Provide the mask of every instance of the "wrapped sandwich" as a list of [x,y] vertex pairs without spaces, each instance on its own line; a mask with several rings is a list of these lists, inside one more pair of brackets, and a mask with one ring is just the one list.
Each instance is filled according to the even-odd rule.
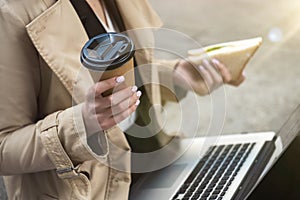
[[235,41],[223,43],[207,46],[203,48],[190,50],[188,52],[188,56],[191,62],[195,64],[200,64],[204,58],[208,58],[212,59],[215,58],[217,59],[227,66],[232,76],[233,81],[237,80],[240,77],[243,70],[250,59],[254,54],[262,42],[262,37],[257,37],[257,38]]

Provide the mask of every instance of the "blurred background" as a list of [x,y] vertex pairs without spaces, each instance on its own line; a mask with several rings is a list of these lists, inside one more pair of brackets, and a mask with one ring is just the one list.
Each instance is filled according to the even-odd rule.
[[[263,37],[263,44],[246,68],[246,73],[247,79],[240,87],[236,88],[229,86],[225,86],[226,98],[226,114],[222,134],[226,134],[253,131],[278,131],[290,114],[300,102],[300,69],[299,65],[300,61],[300,52],[299,48],[300,44],[300,0],[291,0],[287,1],[283,0],[266,0],[262,1],[258,0],[215,0],[211,1],[197,0],[149,0],[164,22],[164,27],[184,33],[197,41],[203,46],[221,42],[250,38],[258,36]],[[201,123],[200,132],[206,129],[206,125],[208,124],[212,113],[210,104],[211,100],[209,97],[199,97],[201,116]],[[6,200],[3,184],[0,179],[0,200]],[[189,107],[190,95],[182,101],[186,109],[194,109]],[[168,104],[168,109],[172,114],[172,104]],[[194,124],[191,122],[187,124],[187,129]]]
[[[274,1],[268,0],[263,1],[253,0],[216,0],[212,1],[196,0],[167,0],[163,1],[153,0],[149,0],[164,22],[164,27],[176,30],[185,34],[196,40],[203,46],[223,42],[249,38],[260,36],[263,38],[263,43],[252,59],[248,64],[245,71],[247,77],[245,82],[237,88],[230,86],[225,86],[226,100],[226,113],[224,126],[221,134],[225,134],[254,131],[278,131],[290,114],[297,106],[300,102],[300,52],[299,48],[300,44],[300,15],[299,11],[300,7],[300,1],[296,0],[291,0],[287,1],[281,0]],[[201,115],[200,133],[207,129],[206,125],[211,118],[211,106],[209,97],[199,97]],[[189,96],[184,101],[185,109],[194,109],[189,107]],[[193,126],[192,121],[188,126]]]

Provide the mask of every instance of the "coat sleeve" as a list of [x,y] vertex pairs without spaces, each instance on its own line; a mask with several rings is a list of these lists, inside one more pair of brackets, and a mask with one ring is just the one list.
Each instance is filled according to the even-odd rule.
[[154,59],[154,63],[159,66],[158,74],[159,72],[159,80],[161,84],[160,86],[160,90],[162,101],[164,104],[168,101],[177,102],[186,97],[188,91],[176,85],[174,81],[174,73],[176,65],[179,61],[179,59],[166,60],[160,59]]
[[[94,159],[97,155],[93,153],[91,149],[86,146],[86,137],[80,138],[80,136],[85,135],[84,125],[82,119],[75,120],[81,112],[80,105],[75,106],[68,109],[51,114],[44,118],[40,119],[38,106],[41,106],[38,100],[40,85],[40,78],[39,57],[26,32],[24,22],[5,4],[0,4],[0,23],[0,85],[0,150],[0,175],[9,175],[36,172],[55,169],[57,165],[53,159],[53,154],[58,157],[61,155],[67,155],[71,162],[75,165],[79,164],[87,160]],[[55,137],[50,137],[49,132],[50,128]],[[53,153],[50,157],[48,152]],[[58,150],[54,147],[60,147]],[[74,120],[78,121],[75,124]]]

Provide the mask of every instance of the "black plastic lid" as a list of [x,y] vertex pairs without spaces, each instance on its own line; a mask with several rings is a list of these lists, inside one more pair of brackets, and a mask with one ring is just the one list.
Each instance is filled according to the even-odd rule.
[[87,42],[84,46],[81,51],[81,57],[80,55],[81,62],[86,68],[98,71],[112,70],[117,68],[121,66],[133,57],[134,53],[134,45],[131,39],[127,36],[123,34],[117,33],[105,33],[94,37]]

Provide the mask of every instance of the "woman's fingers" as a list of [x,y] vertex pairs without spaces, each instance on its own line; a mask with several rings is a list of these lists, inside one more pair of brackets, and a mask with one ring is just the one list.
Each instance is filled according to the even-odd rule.
[[102,129],[107,129],[107,127],[111,127],[117,124],[125,119],[131,115],[136,109],[140,102],[141,101],[137,100],[136,103],[135,103],[130,107],[124,111],[116,115],[115,115],[108,119],[104,121],[102,127],[104,128]]
[[[137,90],[136,86],[131,87],[127,87],[123,80],[125,80],[123,76],[119,76],[96,83],[88,92],[82,111],[85,125],[92,127],[96,127],[95,124],[96,121],[101,130],[105,130],[110,128],[117,123],[123,120],[133,112],[134,112],[139,103],[139,97],[141,96],[141,92]],[[115,88],[115,92],[111,95],[103,97],[102,93],[109,90]],[[92,133],[96,131],[88,129],[90,130],[87,131]],[[112,120],[115,118],[116,116],[116,120]]]
[[124,111],[130,107],[137,102],[141,95],[141,92],[139,91],[134,93],[133,93],[130,98],[125,99],[118,104],[105,109],[105,110],[98,108],[101,110],[95,111],[101,116],[112,117]]
[[232,77],[228,69],[224,64],[220,62],[216,59],[213,59],[212,61],[215,65],[221,74],[224,82],[227,83],[232,80]]
[[220,82],[222,82],[222,77],[213,65],[209,63],[209,61],[205,59],[203,62],[203,65],[208,72],[209,72],[211,76],[214,81],[214,85],[219,85]]
[[105,130],[108,129],[113,126],[119,123],[131,115],[136,109],[140,102],[139,99],[136,103],[126,110],[121,113],[118,114],[109,118],[102,120],[104,119],[99,119],[97,120],[101,123],[100,124],[101,129]]
[[124,82],[125,79],[124,76],[118,76],[120,77],[115,77],[105,80],[97,82],[94,86],[94,91],[95,89],[94,93],[95,97],[101,96],[103,92],[104,92],[115,87],[119,84],[123,82]]
[[207,69],[205,68],[203,68],[205,67],[201,65],[197,68],[199,68],[199,72],[200,72],[202,78],[208,86],[214,83],[212,82],[215,80],[213,80],[211,75]]
[[[238,81],[232,81],[232,76],[227,66],[215,59],[210,62],[201,58],[197,59],[191,58],[187,60],[180,60],[177,65],[175,69],[174,78],[176,84],[181,87],[185,89],[191,89],[190,85],[194,91],[201,95],[205,95],[211,93],[215,89],[219,87],[225,83],[228,83],[236,86],[243,82],[244,78],[245,77],[241,77]],[[194,66],[195,63],[200,63],[201,61],[201,65],[196,68]]]
[[98,107],[99,110],[96,110],[97,116],[97,120],[102,130],[105,130],[120,122],[130,115],[131,113],[135,111],[140,102],[140,100],[139,99],[142,93],[139,91],[132,93],[132,91],[131,90],[131,95],[130,97],[125,99],[118,104],[105,109],[102,109],[102,107]]
[[136,92],[137,88],[138,87],[134,86],[132,87],[128,87],[119,91],[116,92],[110,95],[105,97],[99,96],[95,98],[95,107],[96,111],[100,111],[111,107],[118,104],[131,96]]
[[117,105],[118,104],[126,99],[130,97],[135,93],[136,93],[138,88],[136,87],[138,86],[134,86],[132,87],[128,87],[119,91],[118,91],[107,97],[104,97],[104,99],[109,99],[107,100],[111,102],[111,106]]
[[136,93],[132,95],[132,97],[125,100],[121,102],[117,105],[116,105],[111,108],[112,112],[112,116],[114,116],[125,111],[133,105],[137,103],[141,95],[141,92],[139,91],[137,92]]
[[220,62],[216,59],[211,60],[213,61],[213,62],[219,70],[220,74],[221,73],[224,83],[228,83],[235,86],[239,86],[245,79],[245,75],[243,74],[240,76],[238,80],[234,80],[233,82],[232,77],[232,75],[231,75],[229,70],[224,64]]
[[[227,71],[223,69],[226,66],[222,66],[220,65],[222,64],[218,63],[218,66],[214,66],[211,64],[206,60],[204,60],[202,65],[199,66],[200,72],[201,75],[207,87],[208,93],[212,92],[213,90],[217,88],[221,85],[223,84],[223,75],[221,71],[221,73],[215,68],[219,68],[219,64],[223,70],[223,72],[226,77],[226,78],[230,78]],[[213,64],[215,64],[214,62]]]

